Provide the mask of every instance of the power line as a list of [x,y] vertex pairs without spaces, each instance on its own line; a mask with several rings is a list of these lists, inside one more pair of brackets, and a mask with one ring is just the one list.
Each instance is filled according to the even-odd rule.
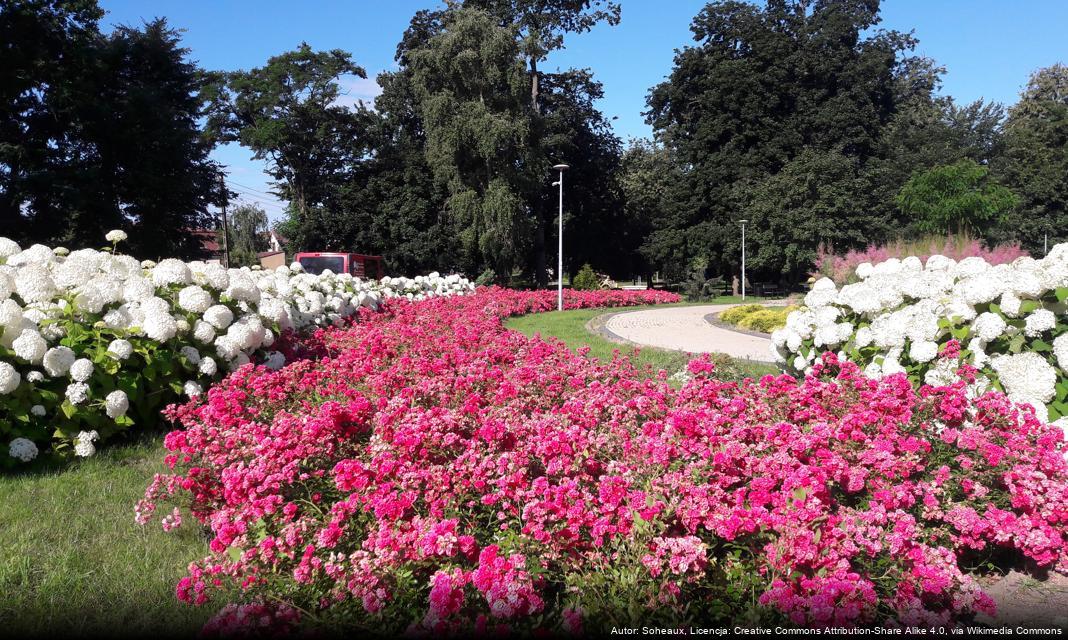
[[236,185],[237,187],[241,187],[249,191],[254,192],[266,197],[275,197],[275,195],[259,190],[256,188],[231,180],[227,181],[231,185]]

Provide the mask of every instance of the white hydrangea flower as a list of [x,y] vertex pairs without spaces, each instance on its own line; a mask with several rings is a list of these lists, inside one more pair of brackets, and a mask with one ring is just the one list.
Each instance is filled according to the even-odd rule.
[[127,240],[128,236],[124,231],[116,229],[108,232],[105,236],[105,238],[108,242],[115,243],[121,242]]
[[277,370],[283,367],[286,361],[284,354],[277,351],[273,351],[268,354],[264,363],[267,368],[273,370]]
[[997,374],[1008,396],[1015,402],[1026,402],[1034,400],[1043,405],[1052,400],[1056,392],[1057,372],[1040,354],[1032,352],[1022,352],[1017,354],[996,356],[991,359],[990,364]]
[[75,439],[75,444],[74,448],[76,457],[90,457],[96,454],[96,449],[93,443],[99,439],[99,435],[97,431],[81,431]]
[[105,407],[107,415],[113,419],[125,415],[129,408],[129,400],[127,394],[121,390],[116,390],[109,393],[105,399]]
[[42,366],[50,377],[58,377],[66,375],[76,360],[76,355],[73,350],[65,346],[58,346],[48,350],[42,360]]
[[122,339],[114,339],[109,345],[107,351],[116,358],[120,360],[124,360],[128,358],[132,355],[134,350],[133,346],[129,341]]
[[43,337],[34,329],[24,329],[12,343],[12,348],[15,352],[16,356],[25,361],[36,365],[41,363],[48,348],[47,344]]
[[24,463],[29,462],[36,458],[39,452],[38,448],[34,442],[26,438],[19,437],[12,440],[9,444],[9,456],[18,460]]
[[5,237],[0,237],[0,263],[11,257],[21,252],[21,248],[17,243],[10,239]]
[[231,310],[224,305],[215,305],[206,310],[203,317],[204,321],[208,323],[217,329],[226,329],[233,321],[233,314]]
[[70,368],[70,377],[77,382],[86,382],[92,375],[94,371],[94,366],[91,360],[84,358],[80,358],[73,363]]
[[197,320],[193,328],[193,336],[196,341],[202,344],[207,344],[212,342],[216,336],[215,328],[209,323],[202,320]]
[[161,261],[152,268],[151,273],[152,282],[158,287],[173,285],[186,285],[192,283],[192,273],[186,263],[180,260],[172,258],[168,258]]
[[1058,336],[1054,339],[1052,345],[1054,354],[1057,360],[1059,366],[1063,371],[1068,371],[1068,333],[1065,333]]
[[198,371],[205,376],[214,376],[218,370],[216,361],[212,358],[207,356],[201,358],[198,367]]
[[938,355],[938,344],[930,341],[921,341],[910,344],[909,356],[913,361],[921,363],[931,362]]
[[45,381],[45,375],[41,372],[36,370],[32,370],[27,373],[26,378],[29,382],[33,383],[37,383]]
[[1002,296],[999,302],[999,306],[1001,310],[1006,316],[1015,318],[1019,315],[1022,302],[1023,301],[1012,292],[1005,292]]
[[58,291],[47,266],[40,264],[29,264],[17,270],[15,280],[16,294],[26,303],[51,301]]
[[89,397],[89,387],[86,383],[80,382],[75,382],[68,385],[65,391],[65,395],[68,401],[73,405],[79,405],[85,403]]
[[195,381],[191,380],[185,382],[183,386],[183,391],[185,395],[191,398],[201,395],[203,390],[200,384]]
[[184,310],[193,313],[203,313],[214,304],[214,300],[210,293],[199,286],[195,285],[190,285],[179,291],[178,298],[178,304]]
[[191,365],[195,366],[199,364],[201,357],[200,353],[195,347],[189,346],[185,346],[180,349],[180,354],[189,361]]
[[1002,335],[1007,328],[1007,324],[1000,315],[990,312],[984,312],[978,316],[972,324],[972,333],[984,343],[988,343],[996,339]]
[[21,382],[21,375],[13,366],[6,362],[0,361],[0,395],[6,395],[15,391]]
[[43,417],[47,414],[45,406],[38,404],[32,406],[30,411],[33,416],[39,417]]
[[1056,324],[1056,318],[1053,312],[1046,309],[1037,309],[1026,317],[1024,331],[1026,336],[1031,337],[1039,337],[1045,332],[1053,329]]
[[150,313],[146,315],[142,324],[142,328],[146,336],[158,342],[166,342],[175,336],[178,331],[178,326],[176,321],[170,314],[164,313]]

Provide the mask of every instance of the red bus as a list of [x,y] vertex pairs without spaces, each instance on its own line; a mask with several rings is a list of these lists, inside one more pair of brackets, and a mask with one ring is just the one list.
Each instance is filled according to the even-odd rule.
[[295,255],[295,261],[301,264],[305,271],[310,274],[317,275],[328,269],[336,274],[348,273],[355,277],[371,279],[379,279],[384,276],[382,256],[377,256],[349,253],[325,252],[302,252]]

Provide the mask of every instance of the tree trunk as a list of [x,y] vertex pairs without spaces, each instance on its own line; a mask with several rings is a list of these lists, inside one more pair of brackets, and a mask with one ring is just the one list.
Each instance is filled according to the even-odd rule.
[[534,238],[534,277],[536,288],[546,288],[548,281],[546,270],[547,263],[546,246],[546,229],[547,225],[544,216],[537,215],[535,235]]

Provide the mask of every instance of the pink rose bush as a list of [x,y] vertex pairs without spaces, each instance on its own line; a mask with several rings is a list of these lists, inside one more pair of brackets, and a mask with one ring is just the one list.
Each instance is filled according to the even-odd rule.
[[[278,371],[248,365],[168,415],[185,428],[166,436],[171,475],[157,475],[137,509],[137,521],[200,522],[210,533],[210,551],[176,587],[180,600],[222,608],[204,632],[288,633],[301,626],[329,630],[363,628],[386,634],[529,632],[598,633],[627,622],[684,624],[744,619],[811,625],[940,625],[995,611],[970,569],[994,560],[1068,571],[1068,473],[1062,433],[996,392],[970,398],[968,366],[952,384],[915,389],[903,373],[873,379],[827,352],[801,380],[784,374],[740,383],[719,381],[707,357],[690,361],[688,382],[678,389],[668,384],[668,372],[642,371],[623,355],[603,363],[573,352],[560,343],[505,330],[502,317],[553,307],[552,294],[485,288],[469,296],[387,304],[381,313],[364,312],[357,323],[317,334],[319,358],[294,361]],[[569,308],[671,301],[666,293],[568,293]]]

